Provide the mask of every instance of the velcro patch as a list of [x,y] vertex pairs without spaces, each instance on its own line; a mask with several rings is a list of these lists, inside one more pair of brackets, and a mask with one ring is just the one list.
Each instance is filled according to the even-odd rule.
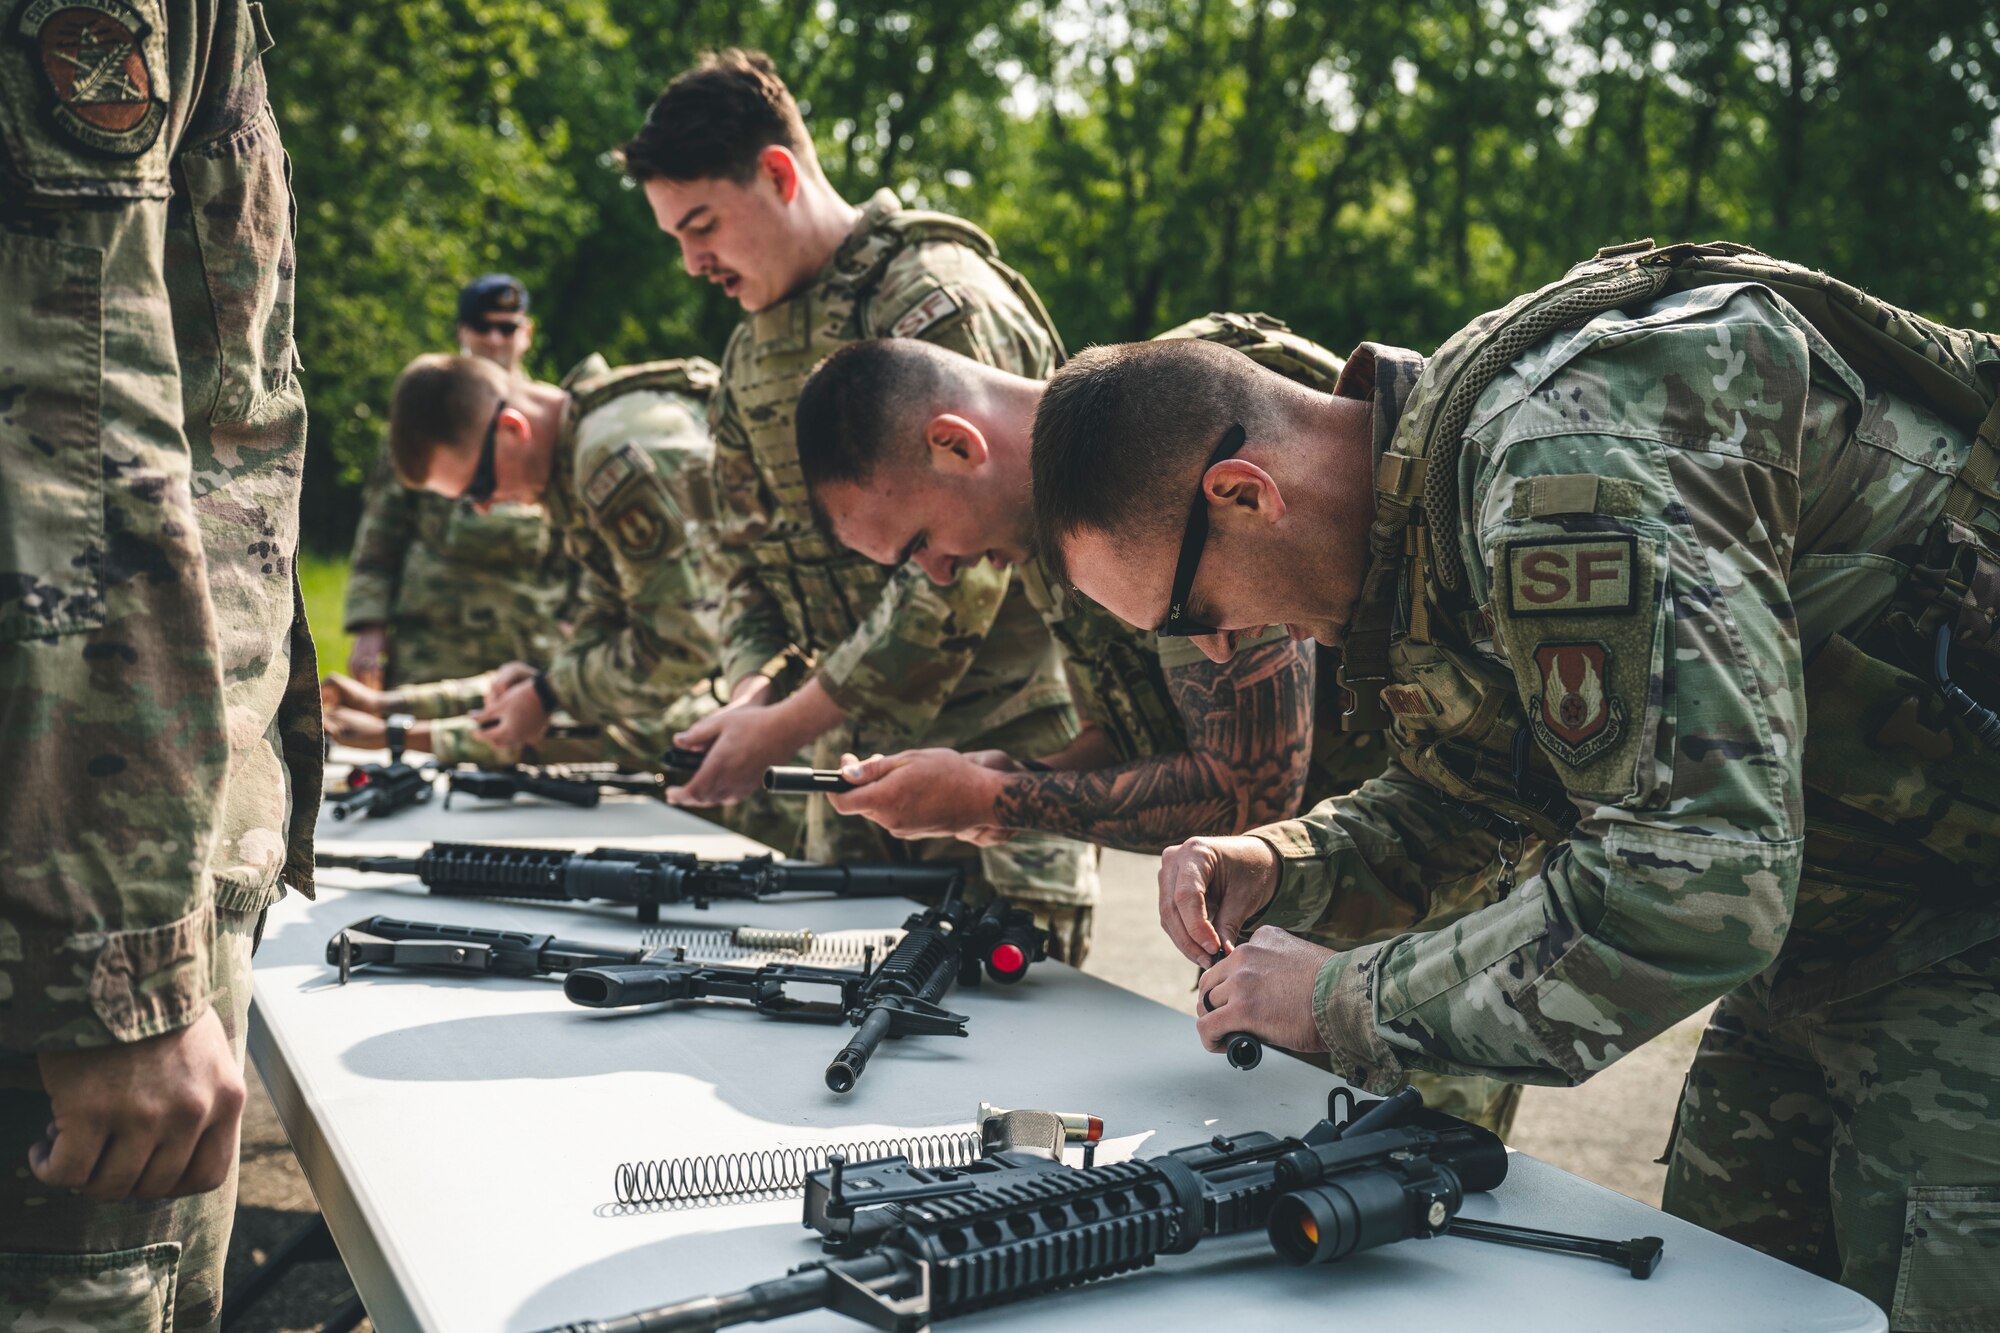
[[1625,730],[1625,711],[1621,701],[1611,689],[1611,648],[1601,641],[1544,642],[1534,649],[1534,663],[1541,687],[1530,709],[1530,723],[1539,742],[1553,756],[1578,769],[1617,745]]
[[167,104],[158,94],[143,42],[153,30],[136,9],[120,0],[29,0],[19,11],[15,35],[30,47],[50,100],[48,113],[55,126],[76,143],[96,153],[115,158],[137,157],[153,144],[165,121]]
[[1504,551],[1509,610],[1516,615],[1630,614],[1638,607],[1636,538],[1629,534],[1612,534],[1507,542]]
[[1397,684],[1382,687],[1379,693],[1384,706],[1396,717],[1428,717],[1437,715],[1439,711],[1423,689],[1413,684]]
[[611,517],[609,526],[617,546],[625,554],[636,559],[645,559],[659,554],[665,543],[666,523],[641,497],[633,500]]
[[632,445],[622,446],[598,465],[592,472],[583,486],[583,498],[591,509],[601,511],[642,468]]
[[914,337],[946,319],[959,313],[962,307],[955,297],[945,288],[939,286],[928,293],[897,318],[889,330],[890,336],[901,338]]

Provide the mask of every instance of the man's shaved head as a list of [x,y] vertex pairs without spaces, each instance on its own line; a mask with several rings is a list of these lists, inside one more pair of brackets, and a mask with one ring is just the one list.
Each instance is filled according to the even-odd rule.
[[836,482],[865,487],[879,465],[909,465],[923,458],[923,427],[936,412],[964,409],[955,391],[981,369],[978,362],[922,340],[882,338],[850,342],[820,362],[800,394],[795,414],[798,452],[805,481],[811,490]]
[[1178,533],[1185,526],[1204,464],[1228,426],[1240,422],[1253,432],[1264,413],[1257,401],[1285,380],[1262,370],[1240,352],[1200,339],[1176,339],[1089,348],[1068,362],[1046,386],[1032,429],[1032,477],[1038,553],[1060,579],[1068,580],[1062,564],[1062,541],[1080,530],[1093,529],[1119,535],[1154,536]]

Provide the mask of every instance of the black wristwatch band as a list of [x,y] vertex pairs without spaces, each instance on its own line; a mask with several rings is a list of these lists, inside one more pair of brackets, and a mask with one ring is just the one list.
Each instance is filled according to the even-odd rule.
[[552,715],[559,710],[559,702],[545,671],[537,671],[531,678],[532,688],[547,713]]
[[1031,773],[1048,773],[1054,771],[1047,763],[1031,759],[1020,759],[1016,761],[1020,768]]

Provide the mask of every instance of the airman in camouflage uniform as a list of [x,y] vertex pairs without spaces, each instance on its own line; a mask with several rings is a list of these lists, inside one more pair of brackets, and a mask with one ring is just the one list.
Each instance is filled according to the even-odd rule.
[[[627,171],[640,181],[663,229],[679,237],[688,269],[720,281],[750,312],[729,341],[711,414],[720,549],[730,569],[722,613],[724,678],[735,703],[684,738],[712,756],[676,797],[713,800],[719,753],[737,759],[729,781],[739,785],[761,764],[783,762],[802,735],[815,736],[817,762],[928,743],[1045,752],[1068,742],[1076,728],[1056,646],[1005,570],[967,569],[948,588],[934,588],[914,568],[888,571],[824,538],[813,523],[793,436],[793,407],[812,366],[832,349],[861,337],[921,337],[1019,373],[1046,376],[1061,356],[1060,342],[1031,287],[1000,261],[990,237],[962,219],[906,210],[884,189],[858,209],[845,205],[820,172],[795,106],[765,56],[725,51],[674,81],[624,155]],[[1094,851],[1070,841],[1025,837],[979,851],[974,879],[1053,920],[1071,962],[1081,958],[1096,888]],[[905,848],[860,819],[840,819],[816,796],[807,812],[807,854],[823,861],[917,855],[963,860],[966,848],[950,839]],[[768,228],[763,251],[709,240],[723,210],[741,203],[747,189],[786,213],[741,213],[726,238]],[[811,678],[781,701],[757,682],[785,660],[810,660]],[[782,121],[765,134],[718,123],[747,101],[760,115],[782,105]],[[827,224],[846,227],[795,282],[777,272],[827,235]],[[803,727],[790,722],[808,708],[843,720]],[[683,133],[683,122],[696,116],[715,129]],[[741,164],[722,155],[732,143],[745,153]],[[746,162],[753,178],[746,188],[737,173]]]
[[[1322,473],[1344,455],[1378,483],[1371,562],[1302,573],[1293,613],[1346,622],[1342,672],[1360,723],[1392,718],[1401,773],[1248,840],[1197,840],[1163,870],[1163,899],[1188,949],[1249,920],[1313,932],[1346,903],[1422,901],[1426,861],[1478,856],[1454,835],[1469,814],[1556,844],[1540,871],[1449,928],[1333,953],[1266,928],[1210,973],[1206,1040],[1243,1025],[1323,1045],[1350,1080],[1381,1091],[1417,1068],[1481,1071],[1526,1082],[1575,1084],[1720,995],[1685,1089],[1669,1160],[1668,1209],[1840,1281],[1883,1305],[1897,1330],[1980,1328],[2000,1309],[2000,897],[1996,612],[2000,612],[2000,343],[1899,312],[1833,280],[1726,245],[1650,250],[1624,246],[1461,332],[1432,359],[1365,344],[1348,368],[1349,437],[1317,445]],[[1244,597],[1221,554],[1207,576],[1207,617],[1225,626]],[[1107,574],[1089,561],[1100,540],[1079,536],[1066,550],[1086,589]]]
[[[545,664],[563,641],[559,626],[573,571],[538,508],[498,504],[485,514],[451,499],[400,487],[385,451],[369,481],[351,555],[342,621],[357,641],[349,669],[376,688],[471,675],[514,660]],[[521,364],[533,340],[529,293],[517,279],[492,273],[467,284],[458,298],[457,329],[461,353],[482,356],[528,381]],[[563,384],[609,369],[601,356],[593,356],[566,376]],[[367,641],[372,632],[385,642],[379,650]],[[378,651],[387,662],[368,670]]]
[[[305,416],[292,337],[291,199],[259,54],[271,45],[259,6],[233,0],[44,0],[12,8],[0,49],[0,489],[0,741],[9,772],[0,830],[7,857],[0,911],[0,1323],[9,1329],[202,1330],[216,1325],[233,1203],[251,946],[263,910],[290,885],[310,893],[320,754],[314,664],[294,571]],[[103,1101],[74,1100],[91,1080],[120,1089]]]
[[[1335,710],[1317,710],[1312,644],[1293,644],[1281,627],[1241,636],[1231,662],[1212,664],[1188,638],[1138,629],[1053,582],[1045,564],[1031,554],[1028,435],[1042,386],[919,344],[890,339],[851,344],[820,364],[800,399],[798,434],[801,461],[817,507],[842,542],[884,564],[914,549],[914,562],[935,580],[980,559],[1010,566],[1061,647],[1078,708],[1091,727],[1057,753],[1017,757],[926,748],[862,761],[845,770],[858,789],[829,799],[836,810],[865,816],[902,838],[943,833],[979,843],[1025,829],[1066,835],[1151,854],[1196,832],[1234,834],[1351,790],[1386,766],[1381,737],[1344,732]],[[1159,336],[1213,341],[1309,388],[1330,392],[1341,373],[1342,359],[1265,314],[1210,314]],[[1416,1079],[1428,1102],[1506,1133],[1519,1099],[1519,1086],[1494,1079],[1424,1074]]]

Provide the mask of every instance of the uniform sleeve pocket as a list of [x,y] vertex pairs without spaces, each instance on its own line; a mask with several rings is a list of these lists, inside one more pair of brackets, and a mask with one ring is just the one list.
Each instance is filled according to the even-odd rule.
[[213,425],[256,424],[280,410],[292,410],[288,393],[298,361],[293,340],[294,263],[290,166],[268,107],[239,131],[181,154],[190,211],[212,308],[220,382],[208,418]]
[[121,1333],[164,1333],[171,1328],[181,1245],[168,1242],[135,1249],[95,1254],[40,1254],[0,1253],[0,1325],[11,1328],[117,1330]]
[[1903,1247],[1890,1321],[1892,1327],[1912,1333],[1959,1333],[1991,1328],[2000,1306],[2000,1186],[1931,1186],[1910,1188],[1907,1195]]
[[103,624],[104,484],[100,428],[102,352],[102,253],[96,249],[0,232],[0,392],[0,473],[9,479],[0,489],[0,642],[36,639],[94,629]]

